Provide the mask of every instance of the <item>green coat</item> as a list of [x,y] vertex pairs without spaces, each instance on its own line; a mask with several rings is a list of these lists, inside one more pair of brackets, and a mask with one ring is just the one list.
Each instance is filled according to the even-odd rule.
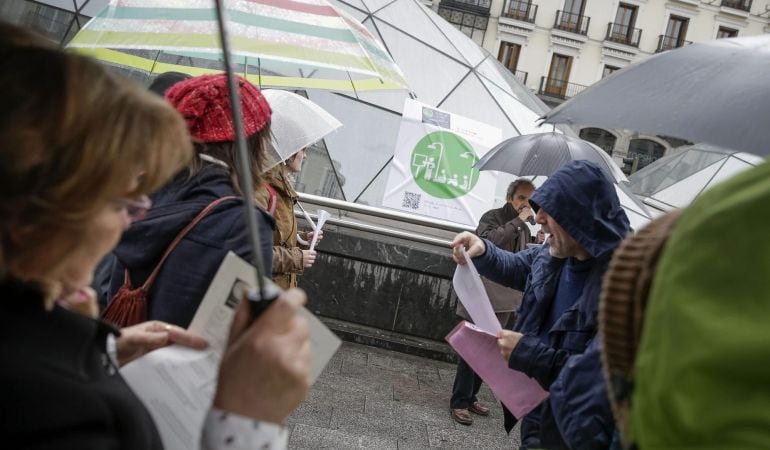
[[661,257],[650,295],[640,347],[636,362],[635,388],[632,400],[631,432],[640,449],[770,449],[770,237],[770,163],[765,163],[714,188],[696,200],[682,215],[672,233]]

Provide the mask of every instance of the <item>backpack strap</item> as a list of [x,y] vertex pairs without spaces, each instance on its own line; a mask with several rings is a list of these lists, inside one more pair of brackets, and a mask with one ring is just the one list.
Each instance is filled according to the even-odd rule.
[[273,187],[269,183],[265,182],[264,184],[269,194],[269,198],[267,207],[267,211],[271,216],[275,217],[275,211],[276,213],[278,199],[277,198],[277,193]]
[[[148,291],[150,287],[160,270],[162,266],[167,258],[186,235],[210,212],[220,204],[230,200],[236,199],[239,197],[231,196],[226,196],[213,201],[204,208],[186,227],[182,229],[168,247],[162,257],[157,264],[152,272],[141,288]],[[126,281],[130,282],[128,272],[126,269]]]

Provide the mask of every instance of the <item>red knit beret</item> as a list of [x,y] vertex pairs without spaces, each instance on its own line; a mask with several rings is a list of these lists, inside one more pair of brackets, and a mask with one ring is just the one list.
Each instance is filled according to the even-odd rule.
[[[235,136],[229,98],[226,74],[197,76],[177,83],[166,91],[165,97],[185,119],[190,133],[194,139],[203,142],[216,142],[235,141]],[[245,135],[249,137],[262,129],[269,122],[271,115],[271,108],[259,89],[246,80],[240,77],[236,77],[239,83]]]

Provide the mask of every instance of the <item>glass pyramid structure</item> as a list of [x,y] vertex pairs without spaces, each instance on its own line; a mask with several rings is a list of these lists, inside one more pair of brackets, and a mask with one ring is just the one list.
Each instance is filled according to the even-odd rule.
[[[391,160],[394,153],[404,101],[409,98],[501,128],[503,139],[523,134],[546,131],[537,127],[536,120],[549,109],[490,54],[418,0],[329,0],[331,4],[348,12],[379,38],[405,75],[411,91],[378,91],[347,94],[316,90],[305,91],[307,96],[338,118],[345,125],[309,152],[309,158],[297,180],[297,191],[380,207]],[[503,198],[506,187],[515,176],[503,174],[498,177],[497,199]]]
[[723,149],[705,144],[697,144],[681,148],[674,154],[660,159],[633,174],[629,178],[629,189],[645,203],[653,213],[659,213],[687,206],[706,190],[740,172],[760,164],[764,161],[761,157],[752,154]]

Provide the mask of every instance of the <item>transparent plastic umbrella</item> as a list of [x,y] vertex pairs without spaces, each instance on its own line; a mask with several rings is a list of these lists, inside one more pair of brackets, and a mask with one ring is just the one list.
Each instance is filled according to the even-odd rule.
[[299,151],[317,142],[343,125],[341,122],[321,107],[302,96],[287,91],[277,90],[262,90],[263,94],[268,101],[272,109],[271,124],[271,147],[263,170],[267,170],[290,157]]

